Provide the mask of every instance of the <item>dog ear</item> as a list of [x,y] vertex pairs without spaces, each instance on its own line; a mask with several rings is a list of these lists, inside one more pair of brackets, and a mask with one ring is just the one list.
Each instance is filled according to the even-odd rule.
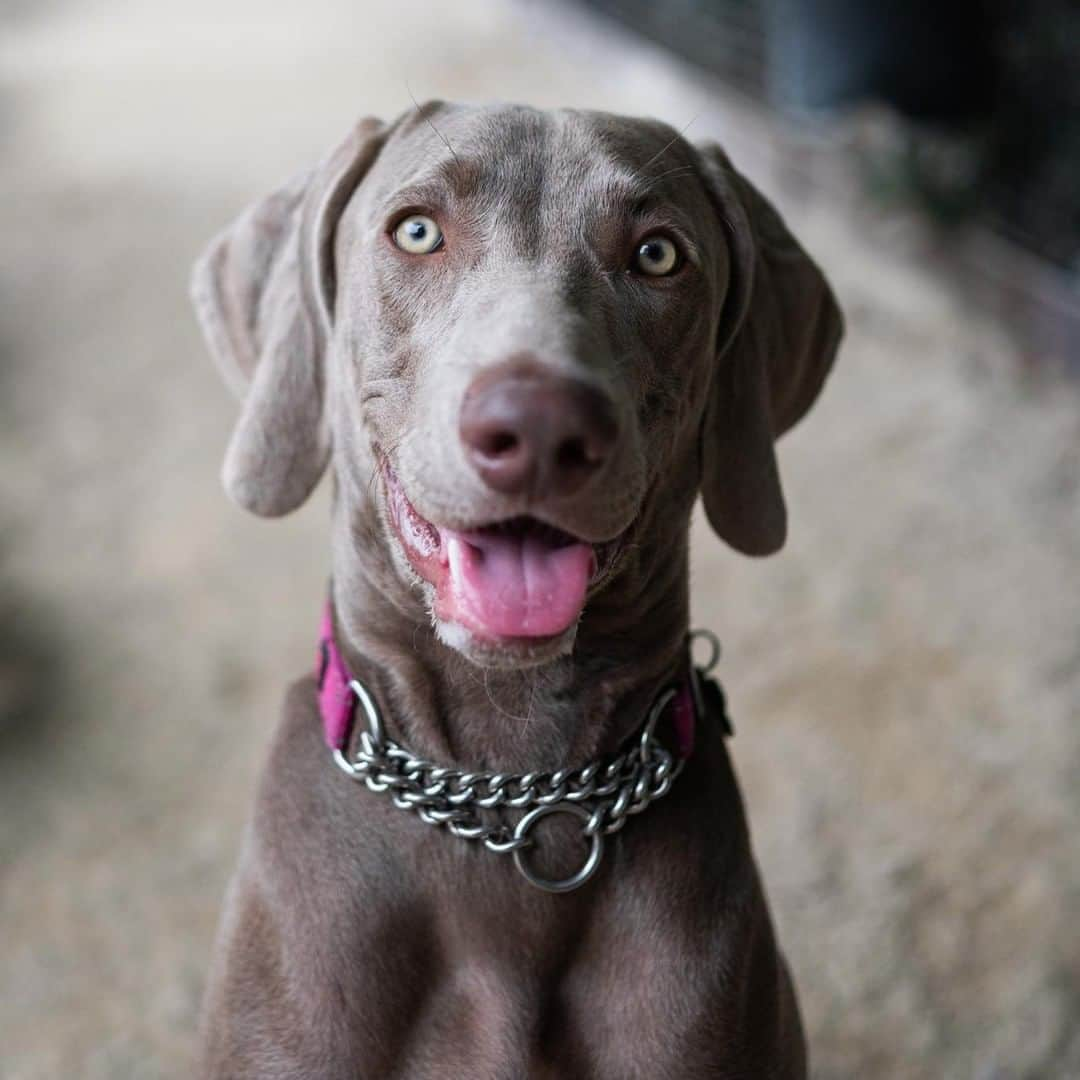
[[789,232],[772,206],[732,165],[718,145],[700,147],[707,183],[725,229],[730,273],[702,433],[702,495],[707,517],[715,532],[734,548],[748,555],[768,555],[782,548],[786,537],[786,512],[773,442],[805,414],[817,396],[830,369],[843,332],[842,314],[822,273]]
[[366,118],[318,168],[257,202],[216,238],[194,268],[191,293],[204,336],[228,383],[244,401],[225,459],[222,478],[227,492],[239,504],[261,516],[280,516],[298,507],[312,492],[325,468],[332,447],[326,408],[326,355],[332,323],[335,290],[334,237],[340,214],[381,148],[387,130],[381,122]]

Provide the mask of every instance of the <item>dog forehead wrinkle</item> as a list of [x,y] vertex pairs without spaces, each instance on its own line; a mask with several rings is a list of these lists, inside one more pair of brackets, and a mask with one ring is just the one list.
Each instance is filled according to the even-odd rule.
[[581,114],[560,113],[548,114],[518,108],[477,115],[470,126],[468,116],[461,116],[456,146],[458,161],[441,161],[434,170],[436,177],[458,193],[488,193],[498,204],[512,204],[518,214],[522,207],[547,203],[565,208],[568,201],[578,211],[593,200],[582,193],[587,189],[603,188],[611,177],[632,181],[633,175],[630,162],[624,167],[601,148],[590,132],[591,122],[584,121]]
[[[546,116],[529,109],[503,108],[494,110],[456,111],[444,119],[456,153],[433,147],[421,129],[402,136],[383,164],[396,183],[379,183],[373,204],[383,216],[409,204],[449,214],[480,227],[480,231],[523,256],[571,254],[593,230],[655,215],[662,226],[665,218],[689,236],[699,207],[686,207],[687,173],[695,173],[691,158],[671,143],[667,127],[654,133],[649,124],[619,122],[602,114],[566,112]],[[660,177],[640,170],[658,151],[666,146]],[[673,188],[663,182],[677,160]],[[704,195],[693,186],[694,202]],[[407,148],[412,154],[400,161]]]
[[433,167],[433,175],[457,184],[471,183],[479,179],[490,182],[505,171],[519,169],[523,161],[534,164],[548,153],[550,135],[553,127],[552,118],[539,111],[519,106],[461,110],[445,127],[454,145],[456,162],[447,154],[429,156],[424,160]]

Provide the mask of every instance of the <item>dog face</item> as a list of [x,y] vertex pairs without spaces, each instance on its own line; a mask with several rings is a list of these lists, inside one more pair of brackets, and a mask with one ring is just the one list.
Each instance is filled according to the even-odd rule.
[[[212,347],[245,401],[226,462],[225,484],[239,502],[262,515],[288,512],[305,499],[333,454],[340,498],[358,515],[374,516],[400,579],[421,595],[441,639],[479,664],[503,666],[542,662],[570,650],[582,610],[617,577],[621,562],[663,513],[665,489],[702,490],[711,523],[735,548],[760,555],[783,544],[785,517],[772,441],[806,411],[825,377],[840,336],[840,315],[820,273],[766,204],[715,147],[694,148],[663,124],[596,113],[432,104],[390,125],[365,120],[318,170],[258,204],[218,238],[197,268],[193,293]],[[667,510],[686,519],[690,506],[668,499]]]

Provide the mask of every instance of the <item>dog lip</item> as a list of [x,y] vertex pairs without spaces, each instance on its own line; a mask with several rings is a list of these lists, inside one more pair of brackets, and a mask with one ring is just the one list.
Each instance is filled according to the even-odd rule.
[[596,547],[592,543],[565,530],[549,524],[534,516],[525,514],[499,519],[474,527],[455,531],[467,540],[481,542],[486,538],[530,536],[542,540],[555,549],[576,544],[587,544],[591,547]]
[[442,565],[446,565],[446,557],[441,533],[437,526],[419,513],[406,494],[389,462],[384,457],[382,468],[386,492],[386,503],[392,525],[408,556],[410,562],[421,576],[427,578],[426,574],[415,565],[414,552],[425,562],[436,560]]
[[[442,529],[454,531],[466,537],[475,536],[479,538],[506,533],[541,535],[556,547],[577,543],[588,544],[599,554],[620,546],[633,527],[633,523],[613,537],[595,540],[577,534],[538,515],[517,513],[498,518],[468,520],[440,525],[426,517],[418,510],[401,483],[392,464],[386,456],[379,455],[385,487],[386,501],[391,511],[390,516],[398,531],[404,523],[423,533],[427,542],[420,545],[422,551],[442,545]],[[407,513],[408,522],[400,522],[395,511],[397,503]]]
[[[384,483],[386,507],[393,530],[411,567],[428,584],[435,585],[448,566],[448,555],[440,527],[419,512],[404,489],[388,457],[377,452]],[[465,540],[474,535],[478,540],[505,531],[532,532],[543,535],[556,547],[567,546],[577,543],[588,544],[593,551],[593,568],[589,582],[590,589],[607,576],[633,528],[633,522],[613,538],[600,541],[590,541],[532,515],[518,515],[474,523],[456,530]]]

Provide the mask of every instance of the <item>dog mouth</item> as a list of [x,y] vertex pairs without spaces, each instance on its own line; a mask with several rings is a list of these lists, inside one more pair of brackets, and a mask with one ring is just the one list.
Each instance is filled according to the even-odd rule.
[[388,463],[383,468],[390,521],[413,570],[435,590],[434,614],[441,620],[459,624],[484,641],[500,644],[522,639],[530,642],[559,637],[576,624],[582,613],[590,586],[598,582],[613,561],[622,537],[596,545],[531,516],[521,515],[463,530],[436,525],[417,512]]

